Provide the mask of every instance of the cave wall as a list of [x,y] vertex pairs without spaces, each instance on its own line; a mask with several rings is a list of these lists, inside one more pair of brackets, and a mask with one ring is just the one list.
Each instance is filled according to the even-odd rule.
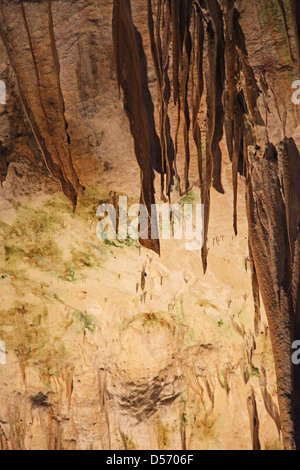
[[[92,181],[105,182],[105,168],[113,164],[118,172],[134,163],[129,157],[134,149],[141,172],[141,199],[147,206],[154,201],[154,169],[160,177],[160,190],[155,197],[169,200],[171,187],[177,180],[181,193],[188,193],[191,181],[198,179],[205,210],[205,236],[209,234],[210,202],[212,187],[222,193],[221,168],[221,142],[225,134],[232,166],[234,203],[233,212],[233,229],[238,232],[237,196],[238,172],[245,177],[250,252],[253,263],[253,282],[257,322],[259,317],[259,287],[267,311],[277,372],[279,401],[285,448],[294,448],[298,440],[299,390],[297,371],[293,371],[290,358],[292,341],[297,338],[299,326],[299,226],[300,206],[298,185],[300,136],[299,129],[299,108],[292,103],[292,82],[299,78],[299,10],[297,1],[279,0],[218,0],[149,2],[129,1],[100,2],[94,1],[2,1],[0,5],[0,29],[2,40],[1,77],[8,81],[8,107],[1,117],[5,131],[1,146],[1,182],[13,161],[21,162],[25,154],[32,165],[38,162],[42,171],[49,170],[75,208],[78,194]],[[126,122],[118,97],[118,80],[130,126]],[[206,241],[202,253],[203,268],[207,271],[208,251]],[[109,161],[117,146],[118,162]],[[123,132],[123,139],[116,144],[113,137]],[[154,80],[149,85],[146,73]],[[192,158],[197,164],[190,170]],[[135,142],[132,147],[129,129]],[[135,83],[135,94],[130,88]]]

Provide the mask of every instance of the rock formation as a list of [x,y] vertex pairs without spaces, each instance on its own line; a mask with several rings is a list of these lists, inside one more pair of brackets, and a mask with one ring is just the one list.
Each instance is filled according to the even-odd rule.
[[[209,261],[208,244],[212,191],[224,194],[223,165],[226,142],[232,170],[233,202],[233,232],[238,235],[239,225],[238,200],[240,175],[244,178],[249,236],[249,252],[254,300],[255,334],[261,329],[260,293],[266,310],[276,370],[281,429],[285,448],[291,450],[300,447],[300,371],[291,363],[291,345],[300,335],[299,277],[300,273],[300,136],[299,127],[300,107],[292,102],[292,83],[300,77],[300,9],[297,0],[117,0],[107,2],[92,0],[66,2],[61,0],[0,0],[1,65],[0,78],[6,81],[8,93],[7,110],[0,115],[0,179],[3,184],[12,164],[33,180],[38,175],[48,185],[47,171],[59,185],[75,210],[84,188],[94,184],[106,185],[110,164],[121,178],[131,171],[126,154],[131,152],[130,130],[133,139],[135,156],[140,170],[140,201],[147,206],[149,223],[151,219],[150,205],[156,200],[171,201],[172,189],[176,186],[181,196],[187,195],[197,179],[205,212],[205,239],[202,251],[203,272],[208,271]],[[246,406],[249,413],[253,448],[260,448],[258,414],[255,392],[251,389]],[[106,374],[101,372],[99,376],[102,403],[100,413],[104,428],[109,427],[105,410]],[[266,408],[278,426],[278,414],[265,385],[261,385]],[[156,253],[163,251],[156,240],[140,240],[143,245]],[[214,397],[209,380],[203,382],[209,397]],[[117,147],[113,137],[122,132],[126,135]],[[182,448],[187,444],[183,426],[181,436]],[[226,372],[221,383],[228,390]],[[141,390],[134,390],[137,405]],[[151,384],[153,394],[158,386],[155,380]],[[125,113],[121,108],[118,92],[122,98]],[[190,377],[189,366],[184,373]],[[173,393],[170,403],[177,399]]]

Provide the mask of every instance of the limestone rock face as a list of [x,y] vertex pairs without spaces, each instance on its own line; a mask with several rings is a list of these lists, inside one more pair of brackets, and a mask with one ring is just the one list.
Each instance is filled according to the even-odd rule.
[[[0,78],[6,85],[6,104],[0,104],[0,249],[0,339],[6,344],[7,364],[0,367],[0,449],[117,449],[278,448],[292,449],[299,446],[300,385],[298,369],[291,366],[291,343],[299,338],[300,198],[299,188],[300,106],[292,102],[293,83],[300,78],[300,12],[297,0],[174,0],[170,2],[133,0],[0,0]],[[127,194],[134,202],[141,201],[148,207],[155,201],[202,202],[205,207],[205,243],[201,255],[187,252],[179,242],[144,241],[145,248],[120,243],[102,244],[96,237],[96,208],[100,201],[114,202],[118,194]],[[143,272],[147,272],[146,283],[140,283]]]
[[[7,84],[7,104],[1,117],[2,139],[4,148],[1,154],[8,154],[5,158],[8,163],[12,161],[20,162],[19,153],[26,154],[30,166],[42,161],[44,165],[75,205],[80,187],[100,181],[102,172],[118,164],[113,161],[112,155],[117,153],[121,160],[124,155],[132,153],[132,147],[126,122],[119,99],[115,79],[111,26],[112,20],[112,5],[108,3],[104,5],[96,1],[60,2],[3,2],[1,8],[1,29],[3,41],[1,45],[1,77]],[[120,140],[125,140],[125,145],[117,146]]]

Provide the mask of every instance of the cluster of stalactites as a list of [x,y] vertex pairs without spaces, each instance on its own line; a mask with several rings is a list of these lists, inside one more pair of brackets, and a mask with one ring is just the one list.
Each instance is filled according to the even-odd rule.
[[[256,103],[258,92],[252,71],[247,60],[247,55],[238,19],[238,13],[234,6],[234,0],[147,0],[148,29],[158,92],[159,121],[155,127],[153,105],[146,78],[146,60],[141,38],[132,20],[130,0],[114,0],[114,43],[119,85],[124,91],[125,109],[130,120],[132,133],[135,140],[136,155],[142,171],[142,198],[148,207],[154,198],[153,181],[153,169],[161,174],[161,198],[166,201],[170,199],[171,188],[176,178],[179,190],[184,193],[189,192],[190,138],[192,134],[197,153],[201,195],[205,210],[205,238],[202,256],[204,271],[207,267],[207,242],[210,208],[210,190],[213,185],[219,192],[223,192],[221,177],[221,157],[220,143],[225,128],[229,153],[232,163],[234,198],[234,229],[237,233],[237,191],[238,171],[244,171],[243,156],[245,149],[245,138],[244,115],[250,113],[250,119],[257,120]],[[184,147],[184,174],[180,181],[176,161],[179,134],[182,130]],[[172,100],[177,107],[177,122],[172,130],[169,107]],[[199,115],[205,93],[206,124],[204,133]],[[237,89],[238,76],[242,73],[244,77],[245,91]]]

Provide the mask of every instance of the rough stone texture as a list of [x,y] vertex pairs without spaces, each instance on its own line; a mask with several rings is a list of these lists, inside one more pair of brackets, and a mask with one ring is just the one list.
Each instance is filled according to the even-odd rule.
[[[282,435],[286,450],[299,446],[300,380],[291,363],[291,342],[299,337],[299,151],[300,145],[299,108],[291,102],[293,80],[300,78],[299,36],[300,27],[299,8],[297,0],[244,0],[158,1],[124,0],[125,9],[118,10],[121,2],[100,0],[46,1],[0,0],[0,76],[7,84],[7,105],[0,105],[0,180],[5,183],[1,193],[2,266],[5,294],[1,308],[1,331],[10,348],[10,367],[1,370],[3,406],[0,417],[0,448],[140,448],[253,447],[273,446],[280,426],[274,390],[269,391],[268,380],[274,381],[267,332],[260,321],[259,294],[260,289],[268,320],[275,362]],[[172,259],[192,264],[186,275],[198,280],[182,294],[188,307],[192,295],[199,300],[201,289],[221,276],[213,291],[215,312],[225,297],[216,295],[217,287],[242,291],[246,281],[242,274],[236,284],[232,281],[235,256],[247,255],[247,244],[230,248],[230,229],[226,225],[227,249],[233,249],[229,263],[232,275],[219,275],[224,254],[214,259],[214,251],[220,218],[228,205],[230,179],[223,134],[224,127],[231,164],[235,231],[240,230],[244,241],[247,231],[244,215],[248,214],[250,261],[255,302],[255,322],[230,316],[231,301],[226,310],[226,327],[229,321],[244,346],[243,353],[231,337],[235,351],[221,361],[218,340],[228,349],[231,343],[208,324],[206,333],[197,322],[197,307],[189,312],[187,324],[196,328],[195,345],[182,349],[173,330],[187,335],[185,320],[176,319],[176,328],[170,327],[169,308],[179,309],[182,300],[177,296],[172,308],[170,289],[161,313],[159,303],[163,297],[158,283],[151,303],[142,309],[144,292],[138,292],[139,309],[131,289],[131,313],[122,311],[122,300],[128,287],[120,286],[120,299],[108,307],[104,287],[107,274],[84,273],[96,290],[100,282],[101,297],[92,302],[90,289],[80,284],[80,292],[89,293],[81,305],[70,301],[80,293],[76,283],[63,300],[56,282],[75,282],[72,267],[65,273],[59,261],[56,272],[50,255],[48,275],[43,263],[32,269],[33,258],[45,255],[28,241],[28,254],[18,243],[24,234],[18,224],[30,194],[47,221],[49,206],[39,200],[47,197],[55,205],[59,183],[75,209],[79,197],[78,216],[82,230],[90,233],[83,223],[95,223],[84,211],[89,203],[96,205],[98,196],[81,200],[82,187],[98,186],[100,197],[111,198],[109,191],[123,192],[137,199],[142,186],[142,200],[153,201],[152,172],[156,168],[156,198],[169,199],[176,180],[179,197],[200,183],[202,201],[205,205],[205,243],[201,257],[207,278],[200,272],[199,259],[166,248],[163,268],[171,277]],[[156,131],[160,141],[162,161],[153,158],[153,130],[147,118],[152,112],[148,94],[148,86],[155,106]],[[137,52],[132,62],[125,44],[118,47],[118,32],[134,25],[139,33],[130,37]],[[75,240],[69,228],[65,232],[66,247],[61,255],[66,264],[75,243],[77,249],[86,242],[82,234]],[[122,68],[118,75],[133,137],[118,92],[114,55]],[[82,340],[77,330],[69,332],[70,314],[84,324]],[[84,311],[95,311],[98,327],[92,332]],[[240,172],[245,180],[247,202],[246,209],[241,203]],[[145,106],[141,130],[137,126],[139,104]],[[139,93],[129,97],[130,79],[140,87]],[[56,336],[57,310],[62,300],[61,326]],[[73,218],[61,201],[57,206],[72,224]],[[120,314],[125,327],[115,332],[116,320]],[[129,264],[134,257],[128,247],[123,262]],[[259,373],[253,363],[254,351],[259,351]],[[44,234],[46,226],[32,225],[33,237],[36,229]],[[150,340],[142,322],[151,322]],[[57,226],[58,245],[65,238]],[[113,6],[115,22],[114,48],[112,30]],[[128,319],[133,317],[138,327],[129,327]],[[239,312],[244,308],[242,300],[235,306]],[[171,288],[180,291],[176,278]],[[127,273],[131,288],[136,281]],[[7,242],[15,239],[17,251]],[[77,267],[80,272],[86,264],[81,261]],[[248,434],[240,436],[247,423]],[[147,58],[148,82],[144,71]],[[224,399],[230,403],[224,412]]]

